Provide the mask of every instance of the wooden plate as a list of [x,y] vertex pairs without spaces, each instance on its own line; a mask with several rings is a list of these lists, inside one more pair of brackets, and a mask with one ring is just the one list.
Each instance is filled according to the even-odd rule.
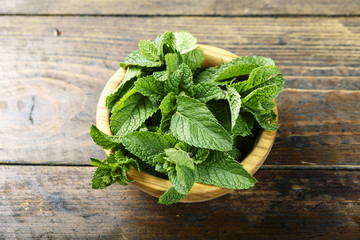
[[[263,130],[259,135],[253,149],[247,157],[241,162],[249,173],[253,175],[263,163],[268,155],[275,140],[276,132],[272,132]],[[109,120],[109,112],[105,104],[106,97],[116,88],[125,76],[125,71],[121,68],[114,73],[105,86],[102,92],[98,103],[96,117],[96,124],[99,129],[105,133],[111,135]],[[129,178],[136,180],[133,184],[138,188],[146,193],[158,198],[169,188],[171,187],[171,183],[167,180],[153,176],[144,172],[137,172],[133,167],[127,174]],[[210,200],[224,195],[230,192],[231,190],[215,186],[199,183],[195,183],[189,194],[180,202],[200,202]],[[228,51],[208,45],[199,45],[198,46],[204,53],[204,62],[202,66],[204,69],[213,66],[220,66],[223,61],[225,63],[239,56]],[[107,155],[111,154],[109,150],[104,150]],[[277,115],[278,113],[276,106],[274,110]]]

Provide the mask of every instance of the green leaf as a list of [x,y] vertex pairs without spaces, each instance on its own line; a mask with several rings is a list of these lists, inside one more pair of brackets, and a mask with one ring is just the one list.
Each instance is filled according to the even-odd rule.
[[277,91],[275,95],[273,96],[275,97],[281,92],[284,86],[285,82],[284,78],[282,77],[281,73],[277,67],[275,66],[262,66],[257,68],[253,69],[249,76],[249,79],[245,81],[236,83],[236,84],[231,85],[244,97],[246,96],[250,93],[259,88],[261,88],[268,85],[274,85],[274,83],[277,87]]
[[170,126],[171,118],[174,113],[175,113],[176,107],[176,94],[172,92],[171,92],[166,96],[165,96],[160,105],[160,108],[162,116],[160,124],[160,130],[163,132],[165,132],[169,130]]
[[192,73],[190,69],[186,64],[183,63],[178,66],[178,69],[171,73],[168,78],[164,83],[164,88],[167,93],[172,92],[178,94],[182,91],[183,91],[190,95],[193,95],[193,86],[194,86],[192,77]]
[[122,185],[127,185],[127,181],[132,182],[134,181],[127,178],[126,172],[130,170],[130,165],[134,166],[139,172],[139,167],[135,159],[128,158],[123,155],[119,149],[115,154],[111,154],[102,162],[97,159],[91,158],[91,163],[98,167],[95,171],[92,180],[92,188],[97,189],[102,189],[107,187],[111,185],[116,182]]
[[160,55],[163,59],[169,49],[174,50],[175,48],[175,37],[173,33],[171,32],[166,32],[154,39],[154,44],[156,47],[160,52]]
[[180,140],[196,147],[211,149],[222,151],[229,151],[232,147],[232,141],[228,132],[220,125],[204,103],[186,96],[179,96],[177,102],[178,105],[176,113],[172,116],[170,128],[173,135]]
[[164,93],[164,88],[163,83],[160,82],[155,80],[156,79],[152,76],[149,76],[138,79],[135,83],[135,89],[143,95],[148,97],[152,97],[158,100],[162,100],[165,94]]
[[[237,145],[236,147],[234,143],[232,150],[225,153],[230,154],[228,155],[237,160],[243,159],[242,158],[243,154],[241,152],[237,147]],[[238,139],[236,138],[235,137],[234,142]],[[250,147],[252,147],[251,145]]]
[[156,133],[152,132],[133,132],[123,137],[123,144],[127,150],[136,156],[143,160],[149,164],[153,164],[153,158],[157,155],[164,152],[164,150],[170,148],[174,147],[176,140],[175,138],[169,135]]
[[277,87],[274,83],[274,85],[264,86],[266,87],[259,88],[255,90],[242,99],[242,102],[245,109],[255,115],[259,115],[268,113],[272,111],[275,106],[275,104],[273,101],[274,97],[277,93]]
[[163,64],[162,63],[161,61],[153,61],[144,56],[140,50],[135,50],[137,51],[133,51],[131,54],[126,57],[124,63],[131,66],[150,67],[159,67]]
[[114,109],[114,108],[119,101],[132,89],[136,80],[136,78],[134,78],[130,80],[121,85],[118,86],[111,94],[107,96],[106,101],[106,105],[110,113],[113,113]]
[[201,149],[203,148],[199,149],[198,149],[196,153],[193,161],[195,162],[193,163],[199,164],[205,161],[208,157],[210,153],[211,152],[207,149]]
[[229,103],[231,114],[231,129],[233,129],[235,125],[236,121],[237,117],[238,118],[241,106],[241,97],[239,93],[232,87],[231,86],[227,86],[227,91],[228,93],[227,98]]
[[153,43],[151,41],[147,40],[141,40],[139,43],[139,50],[141,51],[142,55],[149,59],[149,60],[154,61],[159,61],[160,59],[159,57],[160,53]]
[[251,113],[241,110],[239,115],[233,128],[233,137],[239,136],[245,137],[249,135],[252,135],[252,131],[251,131],[253,127],[255,122],[255,118],[254,117]]
[[138,163],[135,159],[131,158],[128,157],[124,155],[122,151],[118,150],[117,150],[114,155],[115,155],[115,159],[117,164],[122,165],[127,165],[125,164],[131,165],[138,171],[140,172],[140,168]]
[[275,65],[272,59],[258,56],[243,56],[234,59],[227,63],[226,63],[220,67],[216,78],[215,81],[221,81],[226,79],[233,78],[238,76],[250,74],[253,69],[258,67],[261,66],[273,66]]
[[213,99],[217,100],[222,99],[226,99],[226,96],[223,90],[217,85],[211,82],[202,82],[194,86],[194,98],[200,101],[205,103]]
[[176,191],[174,187],[171,187],[159,198],[158,203],[163,204],[170,205],[175,203],[183,199],[187,194],[180,194],[180,193]]
[[113,107],[116,103],[119,100],[132,88],[136,79],[136,77],[139,77],[142,73],[141,67],[135,66],[131,66],[127,68],[126,74],[124,78],[120,83],[118,87],[109,95],[107,96],[106,101],[106,105],[110,112],[112,112]]
[[121,138],[118,136],[114,136],[108,135],[99,130],[95,125],[92,125],[90,129],[90,134],[94,142],[99,146],[105,149],[111,149],[121,144]]
[[194,71],[199,68],[200,68],[204,60],[204,58],[203,51],[201,50],[195,49],[193,50],[192,50],[183,54],[182,53],[182,58],[185,64],[187,64],[192,71]]
[[183,61],[180,54],[178,53],[169,53],[165,55],[165,60],[166,66],[168,73],[169,74],[175,71],[179,68],[180,64],[184,63],[183,62]]
[[94,173],[92,179],[92,188],[95,189],[103,189],[111,185],[115,182],[111,177],[111,169],[101,168],[97,168]]
[[196,48],[197,47],[196,44],[197,41],[195,37],[191,34],[188,32],[183,31],[179,32],[174,32],[175,40],[175,44],[176,48],[179,52],[183,54],[183,53],[188,52]]
[[196,181],[202,183],[209,184],[225,188],[232,189],[247,189],[254,186],[257,181],[245,170],[241,164],[227,154],[222,152],[213,151],[209,156],[208,160],[197,166],[197,177]]
[[220,67],[218,66],[214,66],[216,67],[211,67],[206,69],[197,75],[195,79],[194,77],[194,83],[197,84],[204,82],[208,83],[209,82],[214,82],[218,74],[219,69]]
[[277,130],[278,126],[273,122],[275,121],[277,116],[276,115],[272,110],[270,113],[255,115],[255,117],[257,121],[260,125],[260,126],[266,130],[271,131],[273,131]]
[[[165,160],[171,164],[175,164],[175,170],[172,166],[170,169],[173,169],[168,172],[168,176],[170,181],[178,193],[182,194],[187,194],[190,190],[194,184],[195,180],[195,168],[193,160],[189,157],[188,153],[182,150],[178,149],[171,148],[169,149],[165,149]],[[163,166],[166,168],[166,161]]]
[[176,165],[175,170],[168,172],[169,181],[170,181],[178,193],[182,194],[187,194],[195,183],[195,170],[187,168],[187,167],[179,165]]
[[224,100],[220,100],[216,101],[212,100],[206,103],[209,110],[210,110],[217,120],[224,128],[227,132],[231,133],[231,113],[228,101]]
[[177,149],[173,148],[168,148],[170,149],[165,149],[166,159],[167,160],[172,163],[176,164],[176,166],[184,166],[188,168],[193,170],[195,169],[193,160],[189,157],[188,153],[182,150]]
[[92,158],[90,158],[91,162],[91,165],[99,167],[108,168],[110,169],[111,168],[98,159]]
[[157,82],[158,81],[163,82],[167,80],[168,76],[168,71],[166,70],[162,70],[164,71],[153,72],[153,76]]
[[113,113],[110,119],[110,126],[112,131],[114,135],[123,136],[139,128],[145,120],[149,118],[151,115],[157,111],[159,105],[158,102],[144,96],[138,92],[134,89],[129,92],[115,105]]

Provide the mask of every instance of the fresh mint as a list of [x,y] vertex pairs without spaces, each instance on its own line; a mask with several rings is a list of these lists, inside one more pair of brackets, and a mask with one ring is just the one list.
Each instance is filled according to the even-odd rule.
[[222,99],[226,99],[226,96],[224,90],[223,90],[216,84],[209,82],[202,82],[194,86],[194,98],[200,101],[205,103],[213,99],[217,100]]
[[152,76],[146,76],[148,77],[139,78],[135,83],[135,89],[144,96],[149,97],[151,97],[160,101],[162,100],[165,95],[164,88],[164,86],[162,82],[156,81],[156,79]]
[[143,39],[139,43],[139,49],[130,53],[120,65],[127,72],[120,85],[106,98],[106,105],[110,113],[110,126],[112,135],[105,134],[93,125],[90,129],[90,134],[96,144],[105,149],[112,149],[111,154],[103,161],[91,158],[92,165],[96,166],[92,181],[92,188],[103,189],[115,183],[125,185],[133,180],[128,178],[126,173],[134,168],[169,180],[172,186],[159,198],[159,203],[169,205],[184,199],[196,182],[232,189],[248,189],[258,182],[244,168],[239,162],[248,154],[258,133],[256,129],[261,128],[271,131],[278,129],[275,121],[277,117],[273,110],[275,106],[274,100],[284,87],[284,78],[272,59],[259,56],[241,56],[221,65],[203,69],[204,55],[203,51],[197,47],[197,39],[189,32],[165,32],[153,41]]
[[112,131],[114,135],[122,136],[126,135],[139,128],[145,120],[149,118],[153,114],[157,111],[159,105],[157,101],[151,98],[144,96],[134,88],[126,94],[114,107],[112,115],[110,119],[110,126]]
[[196,147],[211,149],[222,151],[227,151],[231,149],[232,145],[232,141],[229,134],[217,121],[205,104],[197,100],[187,96],[179,96],[177,99],[177,109],[174,115],[172,116],[170,128],[172,134],[178,139]]
[[224,152],[213,151],[210,155],[207,161],[206,161],[197,167],[197,176],[196,181],[199,182],[218,186],[231,189],[247,189],[254,186],[257,180],[249,174],[238,161],[237,161]]

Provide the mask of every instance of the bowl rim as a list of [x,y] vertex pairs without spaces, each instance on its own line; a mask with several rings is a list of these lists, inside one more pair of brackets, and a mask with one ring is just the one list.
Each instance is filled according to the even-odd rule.
[[[275,140],[276,134],[277,131],[268,131],[263,129],[257,138],[253,148],[249,154],[240,162],[251,175],[254,175],[263,163],[268,155]],[[112,135],[109,120],[110,114],[106,106],[106,98],[120,83],[125,76],[126,70],[120,67],[107,82],[101,93],[97,106],[96,115],[96,124],[97,128],[107,134]],[[144,172],[139,172],[133,168],[127,173],[129,178],[135,180],[135,182],[131,183],[141,190],[157,198],[161,196],[166,190],[172,186],[169,180],[163,179]],[[200,183],[195,183],[188,195],[182,200],[179,202],[198,202],[210,200],[224,195],[233,190],[227,189],[216,186]],[[229,61],[238,56],[226,50],[209,45],[197,44],[198,48],[199,49],[203,50],[205,59],[202,67],[206,68],[211,66],[220,65]],[[108,156],[111,152],[111,150],[104,150],[105,154]],[[276,105],[273,111],[278,115],[278,110]],[[278,117],[275,122],[278,123]]]

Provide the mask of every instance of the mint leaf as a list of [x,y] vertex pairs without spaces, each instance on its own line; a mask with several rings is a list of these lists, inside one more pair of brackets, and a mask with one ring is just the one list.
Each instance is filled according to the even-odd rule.
[[176,113],[172,116],[170,128],[173,135],[180,140],[196,147],[211,149],[222,151],[229,151],[232,147],[232,141],[228,132],[220,125],[204,103],[186,96],[179,96],[177,102],[178,105]]
[[260,125],[260,126],[266,130],[270,131],[274,131],[277,130],[278,126],[273,122],[275,121],[277,116],[276,115],[272,110],[270,113],[262,114],[255,115],[255,117],[257,121]]
[[[122,165],[129,164],[133,166],[136,170],[140,172],[140,168],[138,163],[135,159],[131,158],[128,157],[123,154],[122,151],[118,150],[115,152],[115,156],[116,164]],[[129,179],[128,181],[130,181]]]
[[169,74],[173,72],[179,68],[180,64],[184,63],[183,62],[183,61],[180,54],[178,53],[169,53],[165,55],[165,60],[166,66],[168,73]]
[[125,94],[129,92],[133,87],[136,80],[136,78],[134,78],[128,81],[123,84],[119,85],[106,99],[106,105],[110,113],[112,113],[114,110],[115,105],[125,96]]
[[162,100],[165,94],[164,91],[164,87],[162,83],[158,81],[157,82],[153,76],[149,76],[138,79],[135,83],[135,89],[143,95],[148,97],[152,97],[158,100]]
[[225,188],[232,189],[247,189],[254,186],[257,181],[245,170],[241,164],[227,154],[223,152],[213,151],[210,155],[207,161],[206,161],[201,164],[197,165],[197,177],[196,181],[202,183],[209,184]]
[[176,165],[175,170],[168,172],[169,181],[171,182],[176,191],[180,193],[181,194],[187,194],[195,183],[195,170],[190,169],[184,166],[178,165]]
[[168,71],[166,70],[163,71],[153,72],[153,76],[157,82],[158,81],[163,82],[167,80],[168,76]]
[[172,115],[175,113],[176,107],[176,94],[172,92],[171,92],[166,96],[165,96],[160,105],[160,108],[162,116],[160,124],[160,130],[163,132],[165,132],[169,130],[171,119]]
[[123,136],[139,128],[144,121],[157,111],[159,104],[155,101],[149,98],[142,95],[134,89],[133,89],[125,95],[114,107],[114,111],[110,119],[110,126],[112,131],[114,135]]
[[178,66],[178,69],[171,73],[168,78],[164,83],[164,88],[167,93],[172,92],[178,94],[182,91],[183,91],[190,95],[193,95],[193,86],[194,86],[192,77],[192,73],[189,67],[184,63],[183,63]]
[[197,84],[204,82],[214,82],[218,74],[219,69],[220,67],[218,66],[214,66],[216,67],[211,67],[206,69],[197,75],[195,79],[194,77],[194,83]]
[[176,166],[183,166],[193,170],[195,169],[193,160],[189,157],[188,153],[182,150],[177,149],[173,148],[168,148],[170,149],[165,149],[165,153],[166,155],[165,159],[170,162],[174,164],[176,164]]
[[[187,194],[190,190],[194,184],[195,180],[195,168],[193,160],[189,157],[188,153],[180,149],[171,148],[169,149],[165,149],[164,163],[161,168],[168,170],[168,176],[170,181],[177,192],[181,194]],[[162,162],[161,158],[158,162]],[[173,165],[169,167],[169,165]]]
[[162,63],[161,61],[153,61],[144,56],[140,50],[135,50],[137,51],[134,51],[129,55],[125,58],[124,64],[132,66],[149,67],[159,67],[163,64]]
[[111,149],[121,144],[121,138],[118,136],[114,136],[108,135],[99,130],[95,125],[92,125],[90,129],[90,134],[94,142],[99,146],[105,149]]
[[257,89],[263,87],[267,85],[273,85],[273,84],[277,85],[278,89],[278,93],[283,89],[284,85],[284,80],[279,69],[275,66],[262,66],[252,70],[249,76],[248,80],[241,82],[236,83],[232,85],[243,97],[247,96],[248,94]]
[[158,203],[163,204],[170,205],[175,203],[183,199],[187,194],[180,194],[180,193],[176,191],[174,187],[171,187],[159,198]]
[[[243,154],[241,152],[238,148],[238,146],[234,144],[232,150],[227,152],[226,153],[233,158],[237,160],[243,159],[242,158]],[[234,142],[237,140],[235,137]]]
[[253,135],[251,131],[253,127],[255,122],[255,118],[254,117],[251,113],[241,110],[239,115],[237,119],[233,128],[233,137],[239,136],[245,137],[249,135]]
[[204,60],[204,58],[203,51],[201,50],[195,49],[193,50],[192,50],[183,54],[182,53],[182,58],[185,64],[187,64],[192,71],[194,71],[199,68],[200,68]]
[[215,81],[220,81],[231,78],[237,77],[237,76],[250,74],[253,69],[258,67],[261,66],[273,66],[275,65],[272,59],[258,56],[243,56],[234,59],[227,63],[226,63],[220,67],[216,78]]
[[111,185],[115,182],[112,178],[111,175],[111,169],[103,168],[97,168],[94,173],[92,179],[92,188],[95,189],[103,189]]
[[210,153],[211,152],[207,149],[198,149],[196,153],[193,161],[195,162],[193,163],[199,164],[205,161],[208,157]]
[[255,115],[265,114],[271,112],[275,106],[275,104],[273,101],[274,97],[277,93],[277,87],[274,83],[274,85],[264,86],[266,87],[259,88],[255,90],[242,99],[242,102],[245,109]]
[[194,86],[194,98],[200,101],[205,103],[213,99],[217,100],[222,99],[226,99],[226,96],[223,90],[217,85],[211,82],[202,82]]
[[239,93],[232,87],[231,86],[227,86],[227,89],[228,93],[227,98],[229,103],[231,114],[231,129],[233,129],[235,125],[236,121],[237,117],[238,118],[241,106],[241,97]]
[[164,134],[160,134],[152,132],[132,132],[122,138],[122,142],[126,149],[136,156],[148,163],[153,165],[153,158],[157,155],[163,153],[165,149],[174,147],[176,140],[175,138],[169,135]]
[[119,100],[132,88],[136,79],[136,77],[140,76],[142,73],[141,67],[135,66],[131,66],[127,68],[126,74],[124,78],[120,83],[118,87],[109,95],[107,96],[106,101],[106,105],[109,111],[112,112],[113,107],[116,103]]
[[139,50],[141,51],[142,55],[149,59],[149,60],[154,61],[160,61],[159,54],[160,56],[160,53],[153,43],[151,41],[147,40],[141,40],[139,43]]
[[207,101],[206,105],[211,112],[215,117],[217,120],[224,128],[227,132],[231,133],[231,113],[228,101],[222,100],[215,101],[213,100],[208,102]]
[[175,46],[178,51],[182,54],[190,51],[196,48],[197,47],[196,44],[197,41],[195,37],[191,34],[188,32],[183,31],[179,32],[174,32],[175,40]]
[[[160,52],[160,56],[164,59],[164,57],[169,50],[173,50],[175,49],[175,37],[173,33],[171,32],[165,32],[165,33],[159,36],[154,40],[154,44],[156,47]],[[170,51],[172,52],[174,51]]]
[[111,154],[102,162],[97,159],[91,158],[91,163],[98,167],[95,171],[92,180],[92,189],[102,189],[107,187],[111,185],[117,181],[120,185],[127,185],[127,181],[132,182],[134,181],[127,178],[126,172],[130,170],[130,165],[134,166],[139,172],[139,168],[137,163],[134,159],[128,158],[120,154],[122,157],[120,158],[116,156],[117,152],[121,152],[118,150],[115,154]]

